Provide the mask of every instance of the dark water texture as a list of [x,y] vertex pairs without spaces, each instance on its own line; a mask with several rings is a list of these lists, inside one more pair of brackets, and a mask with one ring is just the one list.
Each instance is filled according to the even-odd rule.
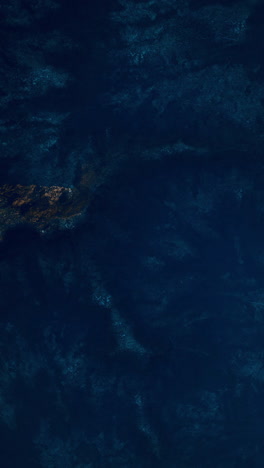
[[39,2],[1,2],[2,70],[0,102],[4,111],[1,120],[1,183],[74,186],[82,164],[94,165],[98,171],[108,168],[111,174],[97,190],[85,218],[78,227],[41,237],[32,227],[20,226],[7,233],[1,245],[0,346],[0,466],[14,468],[257,468],[263,467],[264,379],[264,262],[263,105],[264,99],[263,26],[264,10],[260,2],[164,0],[157,1]]

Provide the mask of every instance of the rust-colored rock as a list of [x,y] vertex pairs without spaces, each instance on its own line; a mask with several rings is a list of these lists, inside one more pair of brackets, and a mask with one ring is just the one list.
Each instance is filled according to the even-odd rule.
[[42,233],[50,232],[54,229],[62,229],[72,227],[82,215],[90,202],[90,197],[88,189],[71,188],[58,186],[51,186],[51,187],[32,185],[27,186],[19,185],[6,185],[0,186],[0,236],[2,237],[6,230],[19,224],[25,224],[33,226]]

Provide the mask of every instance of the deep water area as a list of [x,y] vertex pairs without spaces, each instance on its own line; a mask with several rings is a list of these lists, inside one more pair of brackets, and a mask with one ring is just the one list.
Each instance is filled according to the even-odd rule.
[[4,111],[1,120],[0,263],[0,467],[13,468],[262,468],[264,463],[263,431],[264,419],[264,130],[263,4],[256,0],[233,1],[195,0],[117,0],[92,2],[18,1],[0,3],[2,35],[0,101]]

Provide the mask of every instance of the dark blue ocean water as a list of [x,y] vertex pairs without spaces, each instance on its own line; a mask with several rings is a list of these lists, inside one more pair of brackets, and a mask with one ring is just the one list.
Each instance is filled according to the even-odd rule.
[[2,105],[1,135],[3,144],[1,184],[76,186],[82,166],[94,168],[102,176],[85,215],[76,227],[51,231],[43,236],[34,225],[18,225],[5,233],[0,246],[1,307],[0,336],[0,460],[2,468],[261,468],[264,464],[263,437],[264,409],[264,265],[263,104],[264,100],[262,42],[263,9],[259,1],[130,1],[54,3],[50,2],[1,2],[3,49],[1,59],[3,74],[0,97]]

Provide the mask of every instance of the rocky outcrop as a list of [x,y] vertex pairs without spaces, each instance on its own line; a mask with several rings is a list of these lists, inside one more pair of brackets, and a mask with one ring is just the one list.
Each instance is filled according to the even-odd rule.
[[40,234],[46,234],[51,233],[55,230],[68,229],[74,227],[83,216],[91,200],[92,191],[102,182],[102,177],[96,176],[94,171],[83,168],[79,184],[75,187],[51,186],[27,185],[29,186],[19,184],[15,185],[7,184],[0,186],[0,236],[1,240],[8,229],[13,228],[19,225],[27,225],[32,227],[37,230]]
[[0,189],[0,216],[1,220],[0,227],[1,238],[6,230],[21,224],[25,224],[30,225],[42,233],[50,232],[54,227],[59,228],[66,228],[76,223],[84,211],[88,204],[89,198],[81,195],[79,189],[56,186],[47,187],[34,185],[24,186],[18,184],[14,186],[10,185],[3,185]]

